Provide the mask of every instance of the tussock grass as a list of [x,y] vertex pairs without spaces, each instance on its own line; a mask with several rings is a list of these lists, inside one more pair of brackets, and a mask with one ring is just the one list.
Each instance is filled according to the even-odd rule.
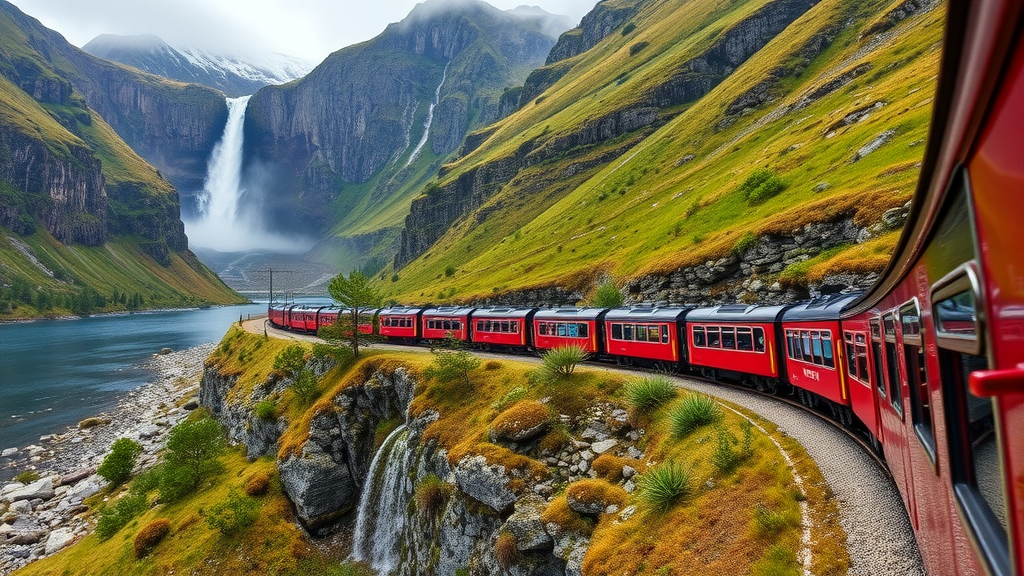
[[624,394],[627,401],[635,408],[642,411],[650,411],[668,402],[677,396],[678,391],[674,384],[666,376],[650,376],[631,381],[624,386]]
[[638,499],[651,508],[658,511],[665,511],[683,500],[690,492],[691,475],[685,468],[674,462],[666,462],[648,471],[640,476],[638,480]]
[[679,438],[686,437],[700,428],[720,421],[723,417],[721,409],[712,397],[697,393],[690,393],[685,396],[682,401],[673,408],[669,415],[673,435]]

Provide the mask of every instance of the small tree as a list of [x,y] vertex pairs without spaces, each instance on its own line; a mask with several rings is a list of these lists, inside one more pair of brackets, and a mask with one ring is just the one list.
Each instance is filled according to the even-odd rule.
[[471,353],[461,349],[443,348],[433,349],[434,359],[431,365],[424,369],[424,375],[429,378],[436,379],[440,381],[450,381],[459,380],[467,386],[471,385],[469,373],[480,366],[481,360]]
[[238,533],[250,526],[257,520],[260,506],[259,501],[254,498],[240,494],[237,490],[231,488],[226,501],[214,505],[207,511],[200,512],[210,527],[217,530],[222,534],[226,536]]
[[[348,324],[350,329],[345,331],[343,323],[342,328],[344,336],[348,338],[354,357],[359,357],[359,343],[361,335],[358,329],[360,311],[364,309],[379,308],[382,304],[383,298],[378,289],[370,284],[368,278],[360,272],[352,271],[346,279],[345,274],[340,274],[333,278],[328,287],[329,292],[333,298],[347,308],[349,312]],[[342,320],[339,314],[339,321]]]
[[226,450],[226,442],[220,425],[212,418],[206,417],[198,420],[183,422],[172,429],[169,433],[164,457],[166,464],[161,486],[161,495],[180,496],[190,490],[196,489],[203,480],[221,469],[221,465],[218,459]]
[[316,398],[318,390],[318,380],[315,374],[312,370],[303,368],[295,377],[291,388],[303,403],[308,404]]
[[273,365],[273,369],[282,371],[288,376],[294,378],[305,367],[305,350],[301,345],[293,344],[281,351],[275,358]]
[[105,458],[97,470],[97,474],[109,481],[114,486],[120,485],[129,479],[138,457],[143,451],[141,444],[128,438],[120,438],[114,442],[110,453]]
[[599,285],[593,299],[593,306],[601,308],[610,308],[619,307],[624,304],[624,299],[620,291],[612,281],[608,280]]

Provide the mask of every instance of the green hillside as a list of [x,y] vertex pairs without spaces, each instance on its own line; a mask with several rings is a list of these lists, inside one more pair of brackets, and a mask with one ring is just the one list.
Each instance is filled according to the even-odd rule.
[[[443,167],[436,185],[416,201],[430,208],[460,203],[460,182],[498,164],[516,165],[514,177],[490,181],[480,206],[466,210],[432,246],[402,268],[381,274],[387,294],[403,301],[473,300],[518,289],[556,285],[586,290],[602,272],[622,283],[649,275],[657,276],[728,255],[765,235],[790,233],[811,222],[830,222],[847,216],[860,228],[876,224],[885,210],[903,205],[912,195],[924,149],[941,45],[943,11],[940,4],[901,19],[890,0],[856,3],[828,0],[817,3],[698,99],[659,107],[657,94],[683,63],[693,62],[759,10],[773,10],[780,2],[675,1],[641,2],[634,18],[584,54],[548,66],[562,77],[539,97],[485,131],[486,140],[472,152]],[[881,269],[896,239],[891,232],[845,246],[763,279],[802,282],[844,270],[860,274]],[[658,116],[640,128],[586,140],[583,136],[609,118],[625,118],[624,112]],[[694,65],[681,76],[700,76]],[[416,226],[416,203],[408,226]]]

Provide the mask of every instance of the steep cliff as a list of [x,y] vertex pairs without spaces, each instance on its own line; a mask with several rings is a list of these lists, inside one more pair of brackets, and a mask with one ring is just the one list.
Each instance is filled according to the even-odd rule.
[[[936,3],[912,3],[914,11],[884,0],[854,4],[836,1],[762,0],[728,4],[700,0],[687,2],[601,2],[579,28],[564,35],[558,52],[522,89],[518,111],[468,136],[460,157],[439,169],[437,180],[413,200],[393,269],[388,295],[404,301],[456,302],[519,298],[514,292],[588,294],[600,278],[612,278],[628,287],[632,297],[711,302],[729,296],[778,298],[792,287],[805,291],[842,279],[846,286],[862,285],[885,263],[884,251],[896,240],[883,223],[885,211],[903,206],[912,192],[927,130],[943,16]],[[772,265],[705,274],[718,261],[743,254],[749,243],[768,238],[781,252],[770,257]],[[839,246],[828,238],[807,236],[804,225],[822,235],[830,223],[855,221]],[[798,262],[787,247],[795,237],[805,244]],[[586,34],[588,50],[569,49]],[[758,289],[750,293],[742,285],[756,276]]]
[[428,2],[418,5],[403,21],[391,25],[375,39],[337,51],[303,79],[290,85],[264,88],[250,99],[245,124],[246,189],[260,191],[270,221],[281,227],[343,237],[387,231],[386,237],[393,241],[412,195],[438,167],[441,160],[459,147],[466,133],[497,118],[504,89],[521,84],[529,70],[543,62],[555,39],[545,31],[548,17],[531,12],[502,12],[482,2],[467,0],[454,3]]

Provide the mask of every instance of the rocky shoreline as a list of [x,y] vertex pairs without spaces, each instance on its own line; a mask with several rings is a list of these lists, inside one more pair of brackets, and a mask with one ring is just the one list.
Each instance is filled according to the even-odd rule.
[[55,553],[92,531],[94,523],[83,500],[99,492],[107,483],[94,473],[115,440],[123,436],[138,441],[144,449],[138,460],[137,471],[155,463],[168,431],[198,405],[199,380],[205,361],[217,345],[209,343],[177,352],[166,350],[154,355],[148,365],[154,374],[150,382],[127,393],[113,410],[82,421],[78,427],[70,427],[63,433],[42,436],[37,444],[21,448],[5,448],[1,453],[0,466],[34,472],[39,478],[26,484],[12,481],[0,487],[0,576],[4,576],[33,561]]

